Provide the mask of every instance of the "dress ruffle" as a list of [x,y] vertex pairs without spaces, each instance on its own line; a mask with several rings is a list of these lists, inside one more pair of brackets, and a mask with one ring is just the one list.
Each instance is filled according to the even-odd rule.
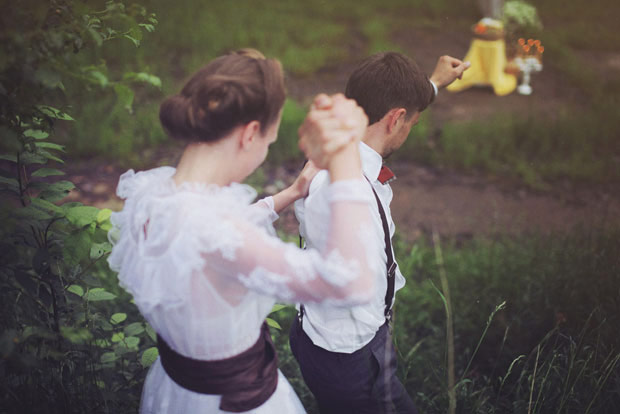
[[186,304],[192,275],[204,269],[206,262],[203,254],[219,250],[223,257],[232,260],[236,249],[243,242],[230,223],[221,217],[242,215],[252,222],[263,225],[271,222],[273,212],[268,208],[248,208],[256,196],[256,191],[250,186],[235,183],[226,187],[196,183],[187,183],[177,186],[172,179],[176,169],[170,167],[162,167],[148,171],[135,173],[132,169],[121,175],[116,194],[126,202],[122,212],[113,213],[111,219],[113,226],[109,237],[114,247],[108,261],[111,268],[117,271],[120,285],[132,294],[136,303],[144,314],[156,306],[172,308]]

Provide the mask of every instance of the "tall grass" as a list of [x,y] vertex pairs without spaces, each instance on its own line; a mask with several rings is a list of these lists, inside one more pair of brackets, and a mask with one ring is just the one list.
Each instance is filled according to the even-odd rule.
[[[454,320],[454,368],[455,372],[454,403],[456,413],[595,413],[606,414],[620,412],[620,336],[616,333],[620,322],[620,229],[578,230],[567,236],[489,240],[478,239],[464,246],[457,246],[449,240],[441,240],[440,257],[435,244],[423,241],[410,245],[402,241],[396,241],[396,256],[403,272],[409,278],[406,287],[397,293],[395,316],[395,342],[399,356],[399,375],[421,412],[444,414],[450,410],[448,369],[445,304],[435,285],[439,285],[442,268],[449,283],[451,310]],[[290,308],[277,316],[284,329],[275,335],[282,368],[310,413],[317,413],[312,396],[305,387],[287,345],[286,336],[294,313]]]
[[[495,241],[475,241],[470,245],[458,248],[444,245],[443,252],[445,271],[450,284],[454,317],[457,376],[461,378],[456,387],[458,412],[483,412],[487,413],[526,412],[538,413],[585,412],[612,413],[620,408],[620,372],[618,365],[620,338],[616,333],[620,322],[620,247],[618,231],[605,230],[600,232],[578,232],[564,238],[510,239]],[[446,339],[440,327],[445,325],[442,301],[430,281],[438,279],[441,271],[436,265],[432,247],[422,243],[412,248],[400,243],[397,257],[404,273],[414,278],[396,300],[396,341],[402,357],[401,372],[410,394],[416,397],[423,412],[446,412],[448,405],[445,374],[449,368],[444,352]]]

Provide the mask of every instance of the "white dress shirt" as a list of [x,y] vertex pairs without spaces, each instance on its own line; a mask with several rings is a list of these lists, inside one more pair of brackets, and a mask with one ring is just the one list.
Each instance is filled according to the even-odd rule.
[[[381,247],[376,252],[377,257],[371,261],[376,278],[376,292],[370,303],[347,308],[332,307],[327,304],[304,304],[305,310],[303,321],[303,329],[315,345],[332,352],[353,353],[371,341],[377,331],[385,322],[384,310],[387,285],[385,242],[382,222],[376,203],[373,203],[373,235],[377,237],[376,244]],[[300,233],[308,247],[321,248],[327,241],[330,210],[327,197],[330,180],[328,172],[323,170],[316,175],[311,184],[308,197],[298,200],[295,204],[295,212],[300,225]],[[363,173],[372,184],[381,202],[389,224],[390,238],[394,235],[395,227],[389,206],[393,195],[391,187],[380,183],[378,178],[382,164],[382,156],[364,143],[360,143],[360,151]],[[395,277],[395,293],[405,285],[405,279],[397,266]],[[368,191],[373,199],[372,190],[369,183]]]

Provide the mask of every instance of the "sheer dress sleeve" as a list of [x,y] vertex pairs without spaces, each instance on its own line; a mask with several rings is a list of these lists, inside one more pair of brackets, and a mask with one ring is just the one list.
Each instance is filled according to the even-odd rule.
[[[327,241],[321,251],[312,249],[303,250],[272,235],[262,227],[233,215],[222,214],[220,223],[228,241],[217,248],[205,248],[202,253],[207,265],[221,275],[232,276],[248,289],[287,302],[327,302],[335,306],[347,306],[368,301],[372,297],[374,286],[373,269],[379,264],[370,262],[377,247],[375,238],[372,234],[370,208],[372,201],[363,180],[337,181],[329,186],[330,214]],[[265,208],[255,204],[249,208]]]

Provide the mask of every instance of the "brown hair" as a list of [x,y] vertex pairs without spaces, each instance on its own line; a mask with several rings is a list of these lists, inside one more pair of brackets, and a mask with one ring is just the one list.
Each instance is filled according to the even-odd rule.
[[234,128],[254,120],[259,121],[263,134],[277,118],[285,101],[285,91],[282,67],[279,61],[265,58],[259,51],[252,49],[241,49],[213,60],[193,75],[178,95],[170,96],[161,104],[159,116],[163,126],[172,137],[207,142],[213,142],[223,137]]
[[369,118],[369,125],[377,122],[383,118],[388,111],[394,108],[405,108],[410,116],[417,112],[421,112],[429,105],[432,100],[434,92],[428,78],[413,60],[402,54],[395,52],[383,52],[368,57],[358,65],[351,75],[346,85],[345,94],[347,98],[355,99],[364,110]]

